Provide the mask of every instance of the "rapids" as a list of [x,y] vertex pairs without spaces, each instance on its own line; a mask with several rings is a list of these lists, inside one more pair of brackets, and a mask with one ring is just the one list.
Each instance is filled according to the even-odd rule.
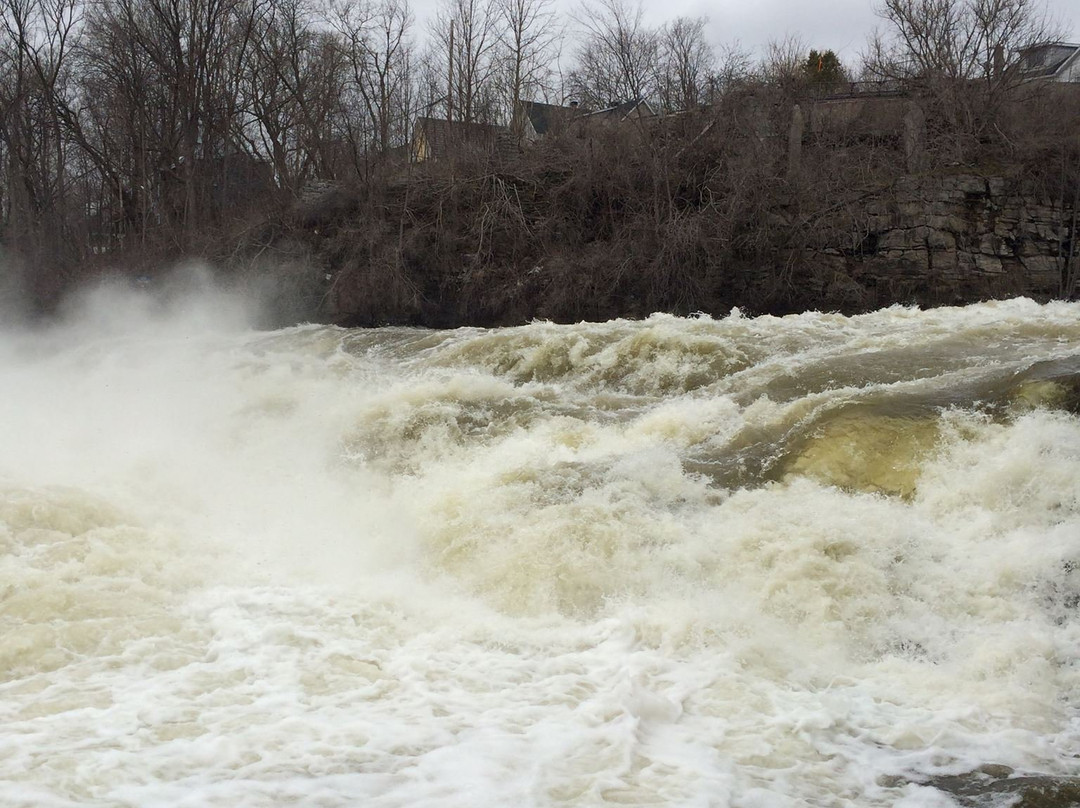
[[929,311],[898,307],[863,316],[708,317],[440,332],[307,326],[260,332],[235,298],[151,301],[133,294],[102,293],[61,324],[0,334],[0,804],[9,808],[89,806],[590,806],[612,804],[726,807],[1012,805],[1024,781],[1067,789],[1080,763],[1080,305],[1019,300]]

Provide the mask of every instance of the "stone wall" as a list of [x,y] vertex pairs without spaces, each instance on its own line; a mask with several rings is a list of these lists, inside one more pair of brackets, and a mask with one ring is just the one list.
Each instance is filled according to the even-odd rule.
[[886,191],[852,208],[822,229],[822,237],[811,251],[812,281],[827,302],[844,308],[874,306],[897,300],[933,305],[1018,294],[1044,299],[1060,294],[1071,239],[1072,211],[1048,199],[1040,199],[1022,191],[1015,180],[958,173],[950,176],[902,176]]
[[899,135],[903,128],[903,120],[909,101],[908,97],[898,94],[888,94],[882,95],[866,94],[813,100],[809,105],[808,135],[826,141],[863,136]]

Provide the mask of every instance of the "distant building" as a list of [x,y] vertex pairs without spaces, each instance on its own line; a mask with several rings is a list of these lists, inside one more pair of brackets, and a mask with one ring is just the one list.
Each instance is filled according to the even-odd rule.
[[646,118],[656,117],[657,113],[648,101],[639,98],[623,102],[613,102],[610,106],[597,110],[590,110],[582,107],[576,102],[571,102],[567,105],[556,105],[532,101],[522,101],[515,116],[513,128],[526,141],[534,141],[571,130],[579,133],[596,125],[615,125]]
[[1019,68],[1024,78],[1060,82],[1080,82],[1080,45],[1068,43],[1049,43],[1028,48],[1020,53]]
[[426,117],[418,117],[414,126],[411,151],[411,157],[414,162],[445,159],[451,156],[466,153],[501,153],[512,148],[512,139],[508,128],[496,125],[456,121]]
[[516,114],[513,128],[525,140],[532,141],[565,131],[570,122],[584,113],[576,101],[564,106],[532,101],[521,101]]

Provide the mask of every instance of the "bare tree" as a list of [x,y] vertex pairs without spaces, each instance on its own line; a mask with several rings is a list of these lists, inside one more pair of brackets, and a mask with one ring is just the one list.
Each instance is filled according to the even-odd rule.
[[501,79],[508,118],[519,137],[523,120],[519,109],[522,101],[535,95],[550,83],[554,53],[559,37],[551,0],[497,0],[497,10],[501,27],[499,34],[500,48],[499,56]]
[[761,66],[761,77],[765,82],[786,92],[794,92],[804,77],[804,68],[809,47],[798,35],[788,35],[782,39],[769,41]]
[[318,29],[300,0],[269,0],[257,21],[251,60],[248,65],[249,108],[256,125],[248,132],[248,143],[271,160],[280,185],[296,195],[308,180],[334,178],[335,150],[341,133],[337,125],[345,73],[342,49],[330,33]]
[[275,3],[260,6],[253,23],[254,48],[244,62],[242,93],[246,119],[238,131],[251,152],[272,165],[277,182],[282,189],[297,192],[301,181],[300,129],[303,117],[288,78],[290,71],[285,65],[290,61],[297,65],[306,58],[311,32],[296,17],[294,4],[290,7]]
[[1021,50],[1050,40],[1054,33],[1048,11],[1036,0],[885,0],[876,11],[887,22],[887,33],[877,35],[871,40],[871,67],[904,77],[993,80],[1005,72],[1006,60],[1014,60]]
[[[371,142],[377,150],[386,151],[393,145],[404,141],[408,126],[406,101],[409,95],[409,33],[414,19],[406,0],[380,0],[375,5],[345,4],[336,9],[332,19],[335,29],[340,33],[351,75],[351,84],[358,95],[370,126]],[[358,146],[363,146],[362,139],[355,131],[351,137]]]
[[[218,212],[211,200],[216,176],[233,124],[229,117],[236,105],[228,98],[236,89],[230,74],[236,70],[235,52],[247,38],[235,28],[241,0],[103,0],[95,4],[88,24],[84,80],[85,91],[95,104],[82,103],[68,117],[86,151],[94,154],[104,173],[120,185],[116,192],[127,199],[142,196],[144,213],[152,205],[155,217],[180,241],[215,219]],[[125,219],[131,220],[131,202],[123,202]]]
[[74,0],[3,0],[0,5],[0,149],[5,159],[3,172],[7,192],[0,195],[3,231],[7,241],[21,251],[38,253],[43,250],[53,254],[65,244],[65,198],[69,188],[66,153],[67,142],[56,102],[67,92],[71,44],[80,15]]
[[717,56],[718,63],[715,71],[710,78],[710,96],[715,98],[746,84],[754,77],[755,68],[754,59],[750,51],[744,49],[739,41],[735,40],[720,46]]
[[465,122],[491,122],[496,116],[495,93],[490,81],[496,66],[495,59],[498,40],[496,31],[497,13],[492,0],[443,0],[432,25],[432,61],[447,79],[448,118]]
[[936,116],[949,124],[949,128],[960,140],[980,138],[995,126],[1000,106],[1008,91],[1024,78],[1019,67],[1020,56],[1026,49],[1057,39],[1060,35],[1042,0],[884,0],[876,11],[886,24],[886,31],[873,34],[864,57],[865,72],[875,79],[906,83],[918,87],[936,107]]
[[595,106],[606,106],[609,102],[652,97],[657,94],[658,73],[661,43],[660,33],[644,24],[642,3],[632,4],[631,0],[597,0],[596,4],[583,6],[577,18],[583,30],[583,42],[577,54],[576,65],[570,75],[571,90],[583,103]]
[[661,33],[661,46],[660,51],[661,73],[659,86],[663,105],[668,110],[690,110],[703,102],[707,93],[709,80],[715,71],[716,57],[705,36],[706,18],[678,17],[664,27]]
[[[87,191],[93,213],[94,249],[108,249],[121,244],[132,234],[145,241],[152,220],[160,225],[168,207],[163,196],[173,173],[165,167],[176,165],[175,142],[176,120],[161,66],[154,62],[151,49],[139,45],[149,25],[143,8],[125,0],[97,5],[89,15],[79,59],[80,83],[77,105],[66,109],[66,124],[82,152],[93,163],[95,177],[91,188],[89,174]],[[94,98],[94,104],[82,104],[82,98]]]

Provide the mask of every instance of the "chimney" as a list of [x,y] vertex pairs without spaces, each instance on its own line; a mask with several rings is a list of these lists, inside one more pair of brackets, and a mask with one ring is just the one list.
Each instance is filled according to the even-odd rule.
[[1000,42],[994,47],[993,56],[993,74],[994,78],[999,78],[1005,73],[1005,52],[1004,47]]

